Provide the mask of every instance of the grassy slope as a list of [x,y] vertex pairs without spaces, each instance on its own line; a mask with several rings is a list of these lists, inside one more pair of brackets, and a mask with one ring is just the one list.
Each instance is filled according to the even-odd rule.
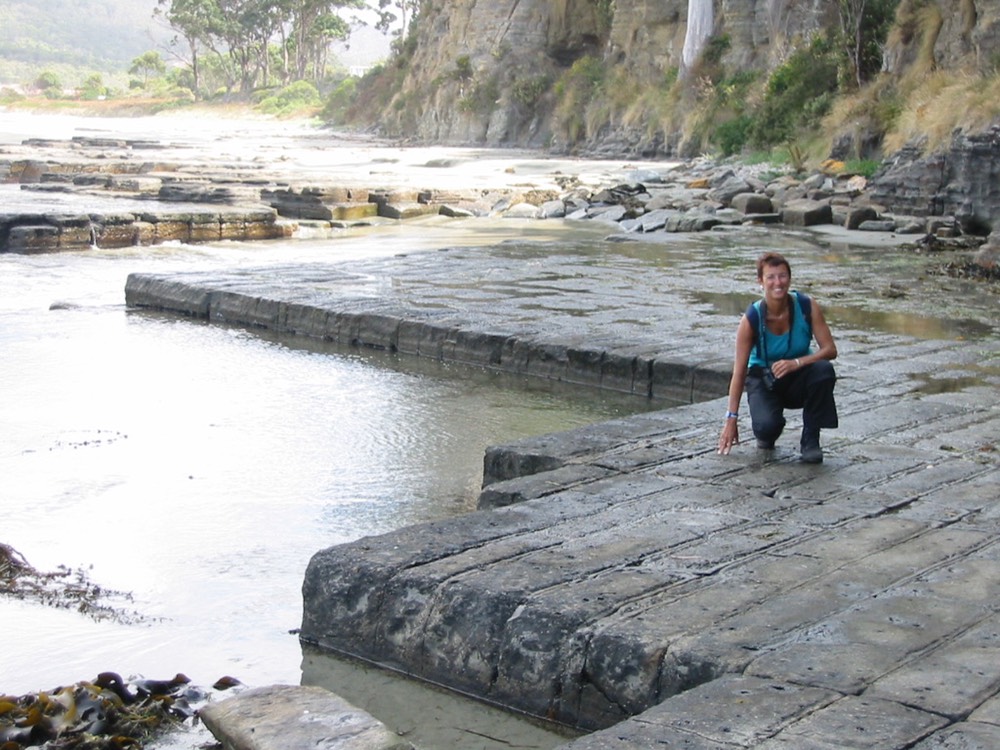
[[62,77],[71,77],[71,70],[107,73],[126,70],[134,58],[149,50],[163,47],[171,35],[161,22],[153,18],[157,0],[0,0],[0,78],[7,83],[21,83],[20,76],[48,68],[57,69]]

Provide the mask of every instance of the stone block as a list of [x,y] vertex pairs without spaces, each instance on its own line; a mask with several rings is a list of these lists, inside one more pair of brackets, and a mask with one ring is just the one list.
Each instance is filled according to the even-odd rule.
[[191,227],[189,221],[173,220],[162,220],[160,221],[154,221],[154,236],[156,244],[171,241],[186,242],[190,241],[191,235]]
[[92,226],[88,224],[87,226],[77,226],[73,225],[64,227],[60,227],[59,238],[59,249],[85,249],[93,246],[96,239],[96,232]]
[[221,222],[218,214],[200,214],[192,217],[190,224],[190,242],[207,242],[218,241],[221,237]]
[[651,363],[651,373],[650,390],[653,397],[665,399],[681,403],[692,403],[693,397],[694,369],[690,364],[657,359]]
[[216,703],[210,703],[198,712],[201,720],[226,750],[288,750],[292,748],[313,748],[320,750],[413,750],[413,746],[373,717],[335,694],[319,687],[276,685],[251,689]]
[[224,215],[220,218],[219,231],[219,237],[223,240],[242,240],[247,238],[247,222],[241,217],[231,217]]
[[400,319],[391,315],[373,314],[366,314],[356,317],[354,326],[352,326],[350,344],[378,349],[396,350]]
[[376,204],[367,202],[365,203],[343,203],[329,206],[330,218],[333,221],[361,221],[369,218],[378,216],[378,208]]
[[140,235],[138,226],[134,223],[107,223],[95,225],[95,234],[96,246],[104,248],[117,248],[133,246],[139,244]]
[[448,341],[442,348],[443,358],[447,360],[489,367],[497,367],[501,365],[508,335],[504,333],[477,331],[459,329],[453,331]]
[[784,204],[781,212],[783,221],[788,226],[811,226],[823,224],[831,224],[833,221],[832,208],[828,202],[805,199],[791,200]]
[[58,249],[60,228],[50,225],[13,226],[9,229],[6,243],[2,250],[8,252],[23,253],[44,252]]
[[158,194],[162,186],[162,180],[157,177],[129,175],[111,175],[106,186],[111,190],[144,194]]
[[136,221],[133,226],[134,232],[134,244],[139,245],[152,245],[156,240],[156,225],[145,221]]
[[626,353],[610,352],[605,352],[600,364],[601,371],[600,380],[601,387],[611,390],[627,393],[638,393],[644,396],[648,394],[649,387],[648,368],[643,368],[642,377],[638,377],[639,361],[635,355]]
[[515,203],[503,211],[504,218],[517,219],[537,219],[544,218],[539,207],[529,203]]
[[212,293],[206,289],[192,286],[181,281],[176,281],[143,274],[132,273],[126,279],[125,293],[126,305],[133,307],[148,307],[153,309],[166,310],[200,318],[208,318]]
[[378,208],[378,215],[386,218],[402,220],[416,218],[421,216],[434,215],[440,213],[440,207],[436,205],[417,203],[419,202],[401,203],[388,202]]
[[883,232],[891,232],[895,231],[896,225],[894,220],[867,220],[862,222],[856,227],[860,231]]
[[860,206],[862,207],[849,209],[844,215],[844,227],[848,229],[857,229],[863,223],[867,221],[875,221],[878,217],[878,212],[870,206]]
[[731,207],[745,214],[770,214],[773,210],[773,206],[771,200],[766,195],[751,192],[737,194],[732,200]]

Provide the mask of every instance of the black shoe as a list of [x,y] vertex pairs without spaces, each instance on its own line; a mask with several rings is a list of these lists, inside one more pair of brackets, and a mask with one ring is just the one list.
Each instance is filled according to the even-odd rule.
[[800,447],[801,451],[801,460],[805,463],[818,464],[823,462],[823,452],[820,446],[818,430],[814,432],[803,431]]
[[773,450],[775,446],[775,442],[763,440],[758,438],[756,441],[756,447],[761,450]]
[[823,452],[819,444],[807,447],[804,447],[801,452],[801,459],[804,463],[819,464],[823,462]]

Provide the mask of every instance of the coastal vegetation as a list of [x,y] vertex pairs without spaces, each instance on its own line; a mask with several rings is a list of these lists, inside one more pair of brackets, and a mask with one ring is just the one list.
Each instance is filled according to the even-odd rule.
[[[413,0],[379,0],[369,8],[363,0],[251,0],[233,3],[210,0],[144,0],[141,11],[120,0],[87,0],[81,4],[60,0],[42,10],[18,1],[0,10],[0,20],[18,31],[0,47],[0,105],[48,108],[74,107],[105,112],[151,112],[193,103],[219,105],[250,105],[269,115],[315,114],[322,106],[320,90],[326,95],[351,77],[333,54],[336,43],[344,43],[358,26],[350,13],[367,9],[370,24],[386,30],[407,22]],[[81,52],[98,39],[93,55]],[[120,38],[133,40],[129,45],[113,43]],[[83,21],[96,15],[96,25]],[[144,39],[140,47],[133,42],[137,36]],[[117,15],[127,5],[131,11]]]

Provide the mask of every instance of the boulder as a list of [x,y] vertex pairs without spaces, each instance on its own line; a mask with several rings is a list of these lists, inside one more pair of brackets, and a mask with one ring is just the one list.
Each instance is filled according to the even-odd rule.
[[597,206],[591,207],[588,211],[588,216],[593,219],[613,223],[620,221],[628,215],[628,210],[625,206],[619,205],[611,206]]
[[198,712],[201,720],[226,750],[288,750],[296,748],[308,748],[319,750],[413,750],[413,746],[368,714],[333,693],[318,687],[276,685],[248,690],[220,702],[208,704]]
[[856,228],[861,231],[880,232],[894,232],[896,227],[894,220],[868,220],[860,223],[860,225]]
[[563,218],[566,214],[566,204],[561,200],[551,200],[542,204],[541,209],[541,214],[543,218]]
[[639,229],[643,232],[653,232],[664,228],[668,219],[674,212],[663,209],[660,209],[649,212],[636,220],[639,224]]
[[49,251],[57,249],[59,241],[59,228],[49,225],[30,225],[28,226],[15,226],[10,228],[7,234],[6,242],[2,250],[17,253],[28,253]]
[[707,196],[711,200],[716,201],[726,206],[730,205],[735,197],[741,194],[749,193],[753,192],[751,186],[746,180],[734,175],[723,180],[718,184],[712,187]]
[[515,203],[505,210],[503,213],[504,218],[525,219],[536,219],[543,218],[541,209],[534,205],[527,203]]
[[844,215],[844,227],[852,230],[860,228],[861,223],[878,220],[878,214],[876,210],[868,205],[863,207],[851,208],[846,211]]
[[455,206],[449,204],[445,204],[440,207],[440,215],[452,218],[469,218],[475,216],[475,213],[471,210]]
[[731,207],[745,214],[770,214],[773,210],[772,201],[767,196],[755,192],[739,193],[731,200]]
[[783,222],[790,226],[809,226],[833,223],[832,208],[828,202],[803,199],[786,202],[781,212]]
[[428,204],[424,204],[417,202],[409,202],[405,203],[387,203],[379,206],[378,215],[392,219],[410,219],[423,216],[440,214],[440,207],[435,205]]

